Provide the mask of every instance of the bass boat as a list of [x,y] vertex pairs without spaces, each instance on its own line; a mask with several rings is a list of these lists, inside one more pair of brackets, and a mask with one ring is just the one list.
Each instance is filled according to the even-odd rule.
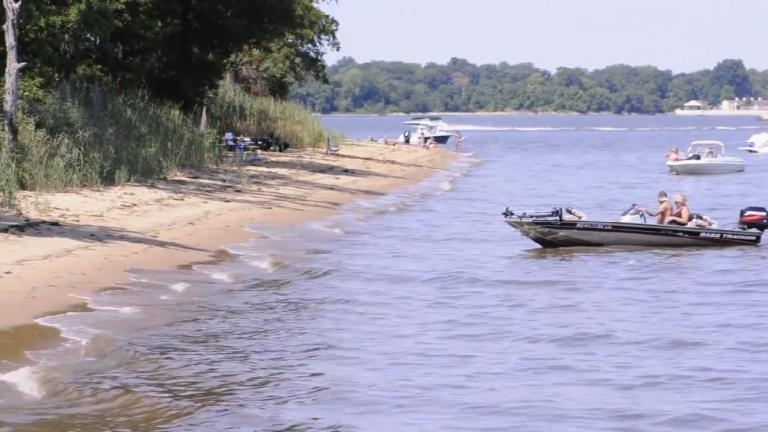
[[573,247],[578,246],[625,246],[680,247],[749,245],[759,245],[764,230],[768,227],[768,210],[762,207],[748,207],[741,210],[738,227],[731,229],[719,229],[714,221],[707,217],[695,215],[692,222],[685,226],[645,223],[645,215],[634,204],[630,209],[624,212],[619,221],[588,220],[583,213],[573,209],[554,208],[547,212],[515,212],[507,209],[502,214],[506,223],[524,235],[545,248]]

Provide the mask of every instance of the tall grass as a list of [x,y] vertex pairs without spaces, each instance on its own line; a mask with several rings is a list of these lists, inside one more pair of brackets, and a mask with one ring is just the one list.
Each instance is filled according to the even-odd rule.
[[317,117],[300,105],[271,98],[252,96],[235,84],[222,81],[217,91],[211,99],[211,117],[213,126],[220,130],[229,130],[235,133],[250,136],[261,136],[265,137],[274,134],[281,140],[289,143],[292,147],[307,148],[321,146],[329,135],[328,130],[323,127]]
[[[199,168],[216,161],[221,149],[219,137],[227,130],[250,136],[268,136],[274,134],[294,147],[315,147],[324,142],[328,134],[317,119],[299,105],[267,98],[255,98],[235,85],[224,83],[210,99],[211,129],[205,132],[198,130],[190,116],[172,104],[159,102],[142,93],[128,94],[69,85],[22,104],[22,110],[18,117],[20,155],[0,155],[0,193],[4,204],[10,204],[18,189],[46,191],[114,184],[166,176],[182,168]],[[5,139],[0,130],[0,140]]]
[[[195,168],[214,161],[217,151],[215,132],[199,132],[188,116],[175,106],[154,101],[144,94],[123,95],[110,92],[99,92],[96,98],[91,91],[69,85],[51,93],[41,100],[24,105],[18,120],[20,147],[22,151],[13,165],[16,171],[13,175],[19,188],[31,190],[58,190],[68,188],[123,183],[129,181],[164,176],[182,168]],[[0,183],[5,195],[12,192],[12,181]]]

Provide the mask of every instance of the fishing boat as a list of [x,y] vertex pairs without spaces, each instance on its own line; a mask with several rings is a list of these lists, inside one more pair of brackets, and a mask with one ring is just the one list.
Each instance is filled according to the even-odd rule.
[[753,135],[746,141],[747,145],[745,146],[738,147],[738,149],[751,153],[760,154],[768,154],[768,132],[761,132]]
[[711,220],[700,223],[693,221],[688,226],[666,225],[645,222],[645,215],[634,205],[631,209],[623,213],[619,221],[588,220],[583,213],[573,209],[554,208],[546,212],[515,212],[508,209],[502,214],[506,223],[544,248],[551,248],[585,246],[628,246],[675,247],[756,245],[760,243],[763,232],[768,226],[768,210],[761,207],[749,207],[741,210],[738,228],[732,229],[719,229]]
[[423,145],[431,138],[438,144],[447,144],[449,140],[455,133],[445,130],[447,124],[443,121],[441,117],[431,116],[426,116],[422,117],[415,117],[410,120],[404,122],[405,125],[414,126],[416,130],[406,130],[400,136],[398,140],[402,143],[407,144],[416,144]]
[[724,144],[719,141],[704,140],[700,141],[693,141],[690,145],[687,151],[686,158],[674,161],[667,161],[666,165],[669,169],[670,173],[681,175],[695,175],[718,174],[734,173],[744,171],[745,167],[743,159],[736,157],[730,157],[726,155]]

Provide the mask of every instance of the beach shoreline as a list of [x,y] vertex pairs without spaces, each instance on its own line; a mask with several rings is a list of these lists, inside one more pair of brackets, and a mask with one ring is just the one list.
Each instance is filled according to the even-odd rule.
[[223,246],[244,241],[254,236],[245,229],[246,225],[287,226],[319,220],[335,214],[341,205],[386,194],[400,188],[415,184],[449,167],[456,158],[448,149],[429,150],[408,146],[394,147],[362,142],[344,143],[339,154],[330,155],[320,150],[304,150],[281,154],[268,154],[265,161],[239,167],[213,168],[202,173],[188,173],[167,179],[109,188],[45,194],[26,193],[21,196],[22,216],[1,215],[7,231],[0,235],[5,252],[0,260],[0,330],[33,324],[37,318],[82,307],[84,298],[129,280],[128,268],[171,269],[214,259]]

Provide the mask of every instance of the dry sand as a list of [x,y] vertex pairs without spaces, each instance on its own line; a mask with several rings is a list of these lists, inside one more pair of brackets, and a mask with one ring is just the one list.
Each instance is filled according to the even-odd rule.
[[74,295],[84,296],[127,280],[125,268],[169,268],[211,258],[221,246],[247,239],[249,235],[243,228],[245,224],[279,225],[300,223],[323,218],[334,213],[339,204],[380,195],[423,179],[448,167],[453,160],[453,155],[444,149],[428,150],[406,146],[392,147],[378,144],[346,143],[335,156],[312,150],[266,155],[267,161],[238,169],[228,165],[201,173],[182,175],[166,180],[101,189],[48,194],[26,193],[22,195],[21,215],[0,214],[0,242],[3,252],[0,256],[0,328],[30,324],[34,318],[80,306],[83,302]]

